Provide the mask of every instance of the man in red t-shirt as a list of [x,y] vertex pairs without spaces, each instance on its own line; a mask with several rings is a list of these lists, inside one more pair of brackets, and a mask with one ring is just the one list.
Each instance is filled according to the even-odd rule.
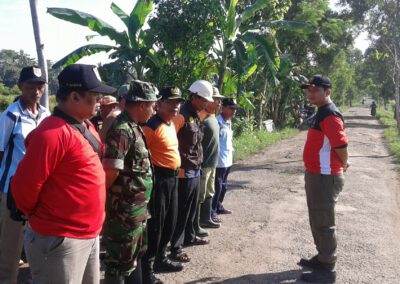
[[65,68],[58,77],[59,89],[56,96],[58,104],[52,116],[45,119],[26,139],[26,154],[22,160],[12,180],[11,191],[17,206],[27,217],[29,223],[26,227],[24,244],[34,283],[89,283],[98,284],[100,280],[99,253],[99,235],[105,216],[105,175],[100,158],[103,148],[96,131],[88,119],[94,115],[101,93],[112,94],[116,89],[102,84],[96,67],[91,65],[73,64]]
[[316,75],[311,78],[307,84],[303,84],[301,88],[306,90],[307,98],[310,103],[318,107],[316,114],[309,119],[310,124],[303,154],[303,159],[306,170],[305,175],[305,185],[311,230],[318,254],[309,259],[302,258],[298,264],[303,267],[311,268],[312,272],[302,273],[301,280],[313,283],[334,283],[336,279],[336,272],[335,268],[337,243],[336,238],[335,215],[335,205],[344,184],[344,178],[343,174],[349,166],[347,149],[348,141],[345,133],[343,116],[330,99],[331,91],[331,82],[326,76]]

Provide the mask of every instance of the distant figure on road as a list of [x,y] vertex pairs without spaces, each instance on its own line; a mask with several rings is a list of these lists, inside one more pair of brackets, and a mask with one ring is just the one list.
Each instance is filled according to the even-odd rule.
[[376,116],[376,112],[377,106],[375,102],[376,101],[373,101],[370,107],[371,107],[371,116]]
[[342,115],[330,98],[331,92],[331,82],[327,77],[320,75],[315,75],[305,84],[300,87],[306,90],[307,98],[310,103],[318,107],[317,113],[312,119],[304,149],[303,158],[306,170],[305,175],[305,185],[311,230],[318,254],[310,259],[302,258],[298,264],[303,267],[311,268],[312,272],[302,273],[301,280],[313,283],[334,283],[336,279],[336,272],[335,265],[337,257],[336,252],[337,245],[335,221],[335,205],[344,184],[344,173],[349,166],[347,148],[348,140],[344,131],[344,120]]

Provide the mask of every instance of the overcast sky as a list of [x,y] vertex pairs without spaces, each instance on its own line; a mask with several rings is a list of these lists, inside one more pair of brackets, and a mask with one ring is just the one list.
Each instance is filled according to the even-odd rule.
[[[87,28],[58,19],[46,13],[47,7],[60,7],[76,9],[93,15],[103,20],[119,30],[123,31],[124,25],[116,15],[111,11],[110,6],[113,1],[115,3],[129,14],[132,9],[136,0],[38,0],[39,5],[38,10],[40,16],[41,34],[45,47],[45,57],[55,62],[79,47],[88,44],[84,36],[96,34]],[[31,18],[29,0],[0,0],[0,33],[2,36],[0,43],[0,49],[4,49],[23,50],[27,53],[36,58],[36,51]],[[85,58],[78,62],[85,63],[96,64],[107,60],[107,55],[103,53]],[[356,41],[356,47],[364,51],[368,45],[365,32]],[[105,37],[98,37],[91,40],[90,43],[113,44]],[[332,6],[334,6],[335,0],[330,0]]]

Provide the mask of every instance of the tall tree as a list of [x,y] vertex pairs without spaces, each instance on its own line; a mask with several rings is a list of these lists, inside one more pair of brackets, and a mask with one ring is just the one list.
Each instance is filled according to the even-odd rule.
[[[121,32],[116,29],[104,21],[90,14],[71,9],[63,8],[48,8],[48,13],[60,19],[84,26],[97,33],[101,36],[107,36],[116,43],[115,45],[95,44],[89,44],[81,47],[74,51],[55,63],[54,67],[65,66],[76,62],[83,57],[91,55],[102,51],[111,52],[110,58],[115,59],[120,68],[129,74],[132,78],[144,79],[146,70],[146,64],[153,44],[153,40],[150,34],[144,28],[147,19],[153,8],[153,1],[149,0],[138,0],[133,9],[129,15],[114,3],[111,4],[111,9],[115,15],[117,15],[126,26],[126,30]],[[88,36],[89,41],[94,36]]]

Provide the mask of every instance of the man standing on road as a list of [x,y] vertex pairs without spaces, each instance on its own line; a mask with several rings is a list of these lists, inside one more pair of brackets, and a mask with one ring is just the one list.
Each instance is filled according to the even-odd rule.
[[143,128],[154,168],[155,183],[149,203],[149,209],[151,217],[148,221],[148,248],[142,260],[143,284],[154,284],[154,272],[175,272],[183,270],[183,265],[179,262],[171,261],[167,256],[167,246],[170,241],[175,228],[178,215],[178,175],[181,162],[178,145],[178,140],[175,128],[172,119],[178,115],[181,103],[183,100],[179,88],[172,86],[160,90],[161,99],[157,103],[157,113],[148,122]]
[[30,132],[35,129],[42,120],[51,114],[46,108],[40,106],[39,101],[43,94],[45,89],[46,80],[42,74],[40,67],[36,66],[22,68],[20,75],[18,86],[21,91],[21,96],[4,111],[0,116],[0,201],[1,199],[0,209],[0,283],[4,282],[13,284],[17,282],[18,268],[20,258],[23,245],[23,226],[22,222],[12,220],[7,205],[7,194],[9,187],[10,179],[14,174],[18,165],[25,153],[25,139]]
[[[104,243],[106,248],[106,255],[104,260],[105,268],[105,284],[142,283],[141,263],[140,258],[146,250],[146,224],[148,217],[148,204],[153,186],[153,170],[144,134],[139,124],[145,124],[153,114],[158,93],[157,88],[151,83],[135,80],[130,83],[130,89],[125,96],[125,109],[115,120],[107,133],[105,143],[106,151],[103,162],[106,174],[107,201],[106,210],[107,215],[103,230]],[[160,283],[156,278],[153,283]]]
[[101,93],[109,94],[115,92],[114,88],[102,84],[96,67],[91,65],[71,64],[58,75],[59,89],[56,95],[58,103],[53,115],[45,119],[26,139],[27,150],[12,180],[11,189],[16,204],[29,220],[25,233],[24,245],[33,278],[33,283],[100,283],[99,247],[99,236],[105,216],[104,208],[105,202],[105,174],[101,163],[102,147],[96,131],[88,119],[94,115]]
[[225,208],[222,204],[227,190],[227,181],[233,161],[233,141],[232,120],[235,115],[237,107],[235,99],[231,98],[224,98],[222,102],[222,111],[220,115],[218,115],[217,120],[220,128],[219,137],[219,153],[216,171],[215,186],[215,192],[212,203],[212,221],[219,223],[223,220],[217,215],[222,214],[232,214],[231,210]]
[[218,112],[221,106],[221,99],[223,98],[216,87],[213,87],[213,98],[214,102],[208,103],[205,110],[200,113],[200,117],[202,121],[202,128],[204,135],[202,142],[203,152],[202,175],[201,175],[199,199],[197,222],[197,228],[219,228],[220,224],[212,221],[211,216],[212,199],[215,192],[215,183],[216,169],[219,153],[219,125],[216,116],[216,112]]
[[200,183],[200,172],[203,159],[202,142],[202,132],[200,128],[200,118],[198,113],[204,109],[208,102],[213,102],[212,95],[213,91],[211,83],[203,80],[197,80],[189,87],[190,99],[181,108],[179,115],[173,119],[177,133],[181,160],[181,166],[179,175],[178,194],[178,216],[177,225],[171,240],[171,258],[176,261],[183,262],[189,262],[190,258],[183,250],[183,246],[200,245],[208,244],[208,240],[197,237],[194,225],[197,206]]
[[307,98],[310,103],[318,107],[318,111],[312,119],[303,153],[303,159],[305,167],[305,185],[311,230],[318,254],[310,259],[302,258],[298,264],[303,267],[311,268],[312,272],[302,273],[301,280],[313,283],[334,283],[336,279],[335,263],[337,258],[336,251],[337,246],[335,220],[335,205],[344,184],[344,178],[343,173],[349,168],[347,147],[348,141],[344,129],[344,120],[342,115],[330,98],[331,92],[331,82],[327,77],[320,75],[315,75],[305,84],[300,87],[306,90]]

